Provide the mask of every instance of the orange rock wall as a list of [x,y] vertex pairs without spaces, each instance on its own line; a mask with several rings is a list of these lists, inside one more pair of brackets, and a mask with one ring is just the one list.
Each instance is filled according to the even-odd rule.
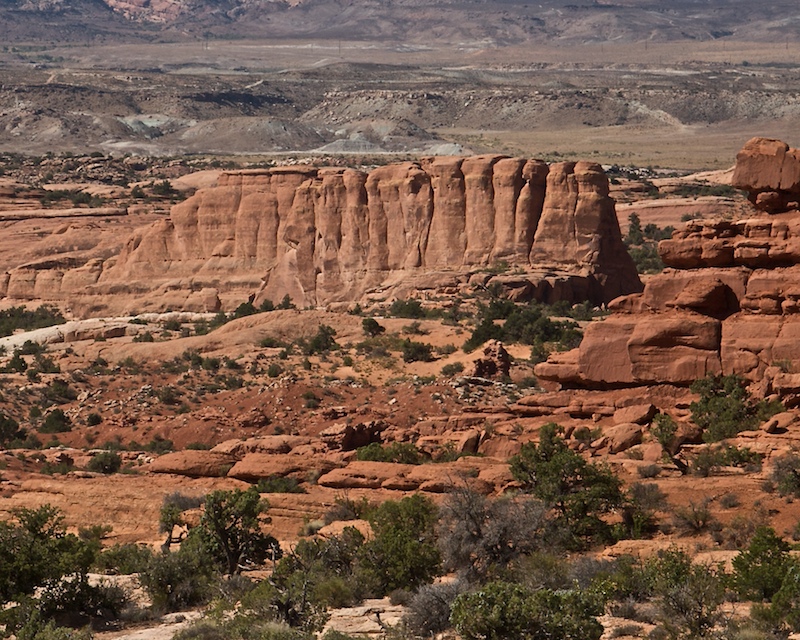
[[622,241],[606,175],[598,164],[583,162],[548,165],[541,161],[497,156],[439,157],[380,167],[368,173],[351,169],[292,167],[222,173],[216,187],[202,190],[173,208],[170,218],[135,232],[118,256],[98,264],[67,268],[20,268],[8,275],[4,295],[16,299],[87,295],[107,296],[126,292],[137,296],[140,307],[169,304],[174,308],[207,307],[208,290],[216,290],[229,307],[255,294],[257,303],[266,298],[277,301],[287,294],[302,306],[357,301],[370,290],[426,273],[468,274],[501,262],[532,274],[531,281],[563,272],[561,287],[547,285],[552,296],[580,299],[587,293],[595,302],[607,302],[619,295],[641,290],[641,284]]

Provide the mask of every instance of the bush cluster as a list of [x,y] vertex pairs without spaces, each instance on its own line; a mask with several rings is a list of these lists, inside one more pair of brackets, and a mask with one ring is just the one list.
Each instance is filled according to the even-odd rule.
[[703,437],[706,442],[714,442],[733,437],[741,431],[751,429],[774,414],[783,410],[783,406],[777,401],[769,402],[753,399],[747,389],[745,381],[738,375],[718,375],[712,374],[707,377],[696,381],[691,386],[691,391],[700,394],[699,400],[691,403],[692,420],[704,430]]

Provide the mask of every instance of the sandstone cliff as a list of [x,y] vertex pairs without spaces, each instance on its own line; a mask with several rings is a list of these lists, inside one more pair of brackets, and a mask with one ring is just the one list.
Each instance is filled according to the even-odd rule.
[[286,294],[302,306],[358,301],[366,295],[407,295],[409,290],[473,284],[487,284],[489,271],[519,299],[608,302],[619,295],[641,290],[641,283],[622,242],[606,176],[599,165],[587,162],[547,164],[541,161],[497,156],[466,158],[439,157],[380,167],[369,173],[350,169],[293,167],[223,173],[216,187],[201,190],[173,209],[170,218],[136,231],[117,257],[77,264],[49,260],[25,265],[7,274],[0,290],[10,299],[67,299],[78,312],[164,309],[206,310],[214,307],[217,294],[227,309],[249,298],[279,300]]
[[[795,393],[800,385],[786,370],[800,370],[800,220],[795,210],[770,215],[754,210],[751,218],[735,221],[724,220],[692,221],[658,246],[667,269],[647,282],[643,293],[622,297],[612,303],[613,316],[589,327],[579,348],[567,353],[558,354],[536,368],[537,376],[569,386],[633,386],[665,383],[686,385],[710,373],[739,374],[763,384],[765,392],[780,391]],[[755,204],[767,189],[783,202],[789,202],[789,194],[800,195],[797,180],[790,177],[800,169],[793,152],[785,145],[775,140],[752,139],[739,154],[733,180],[736,187],[748,190]]]

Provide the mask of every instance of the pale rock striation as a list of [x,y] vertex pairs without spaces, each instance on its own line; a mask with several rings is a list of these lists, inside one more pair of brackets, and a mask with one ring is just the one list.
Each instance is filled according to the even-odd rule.
[[[599,388],[665,384],[686,385],[709,374],[739,374],[753,381],[761,381],[763,394],[783,389],[788,398],[800,391],[785,370],[800,371],[800,218],[795,210],[769,214],[754,212],[754,216],[743,220],[690,221],[670,239],[659,243],[659,252],[668,269],[648,281],[643,292],[621,297],[609,304],[613,314],[604,321],[589,325],[579,348],[550,358],[535,369],[538,376],[565,386]],[[753,139],[738,153],[733,185],[757,195],[750,199],[758,206],[758,195],[772,189],[786,203],[790,193],[800,197],[800,157],[785,144],[773,140]]]
[[560,162],[549,166],[543,161],[490,155],[474,157],[438,157],[380,167],[368,173],[352,169],[298,166],[222,173],[216,187],[202,189],[173,208],[169,218],[135,231],[118,256],[78,264],[45,262],[23,265],[0,278],[0,292],[10,299],[68,300],[77,313],[136,306],[136,312],[168,307],[199,311],[233,307],[254,295],[255,304],[289,295],[297,305],[318,306],[405,295],[420,289],[500,284],[520,299],[608,302],[619,295],[640,291],[642,286],[622,241],[607,178],[600,165],[588,162]]

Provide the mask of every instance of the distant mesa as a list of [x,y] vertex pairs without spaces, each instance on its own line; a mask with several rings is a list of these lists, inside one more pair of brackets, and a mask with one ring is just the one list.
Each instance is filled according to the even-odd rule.
[[14,268],[0,283],[0,292],[9,298],[65,301],[79,314],[178,309],[203,311],[213,307],[232,308],[254,294],[256,304],[265,299],[279,300],[288,294],[297,305],[314,306],[407,296],[420,290],[458,291],[497,283],[515,299],[606,303],[621,295],[641,291],[642,285],[622,240],[606,175],[597,163],[567,162],[548,165],[542,161],[487,155],[473,157],[438,157],[380,167],[368,173],[354,169],[294,167],[223,172],[216,187],[203,189],[173,208],[170,217],[134,232],[118,256],[74,265],[51,259]]

